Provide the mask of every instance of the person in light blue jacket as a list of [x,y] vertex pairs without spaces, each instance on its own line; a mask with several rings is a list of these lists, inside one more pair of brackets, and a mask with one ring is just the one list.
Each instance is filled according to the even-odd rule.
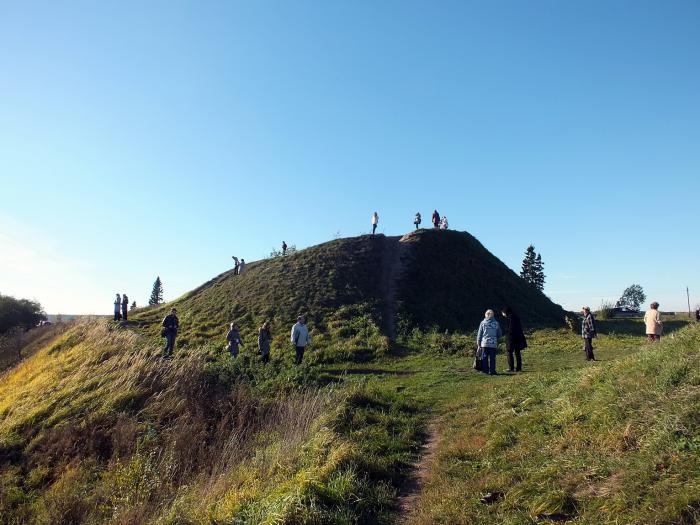
[[491,375],[496,375],[496,356],[498,341],[502,336],[502,331],[500,326],[494,317],[494,310],[488,309],[485,313],[485,319],[480,323],[477,335],[477,345],[483,350],[483,366],[482,371]]

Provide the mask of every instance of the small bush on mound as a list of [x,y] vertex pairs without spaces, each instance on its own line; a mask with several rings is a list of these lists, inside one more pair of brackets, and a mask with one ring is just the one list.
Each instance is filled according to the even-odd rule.
[[595,313],[596,318],[601,320],[605,320],[614,319],[615,307],[614,303],[610,302],[603,301],[598,309]]

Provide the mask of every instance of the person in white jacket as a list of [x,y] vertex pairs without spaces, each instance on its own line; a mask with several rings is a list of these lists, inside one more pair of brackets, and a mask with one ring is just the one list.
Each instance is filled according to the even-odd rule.
[[293,326],[291,332],[291,342],[295,347],[296,353],[295,364],[301,364],[306,346],[311,342],[310,336],[307,328],[305,324],[305,317],[301,315],[297,317],[297,321]]
[[659,302],[652,302],[649,309],[644,316],[644,320],[646,329],[646,333],[648,341],[653,342],[659,341],[662,333],[662,323],[660,319],[660,315],[658,310],[659,306]]
[[372,230],[372,235],[374,235],[379,221],[378,213],[375,211],[372,216],[371,218]]

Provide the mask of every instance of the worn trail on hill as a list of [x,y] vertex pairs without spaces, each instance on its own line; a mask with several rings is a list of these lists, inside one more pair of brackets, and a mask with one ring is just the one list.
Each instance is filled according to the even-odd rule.
[[412,254],[412,247],[410,243],[404,242],[406,237],[392,236],[385,237],[381,265],[381,281],[380,288],[382,295],[383,310],[382,308],[384,331],[391,341],[395,341],[396,335],[397,294],[399,283],[405,272],[408,260]]

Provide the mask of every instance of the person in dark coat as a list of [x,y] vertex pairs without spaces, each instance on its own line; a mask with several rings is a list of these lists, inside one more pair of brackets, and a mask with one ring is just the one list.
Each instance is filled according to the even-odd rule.
[[166,345],[164,349],[163,357],[167,359],[172,358],[172,353],[174,349],[176,336],[179,329],[179,320],[176,314],[177,310],[173,307],[170,313],[162,320],[163,335],[166,339]]
[[440,216],[437,210],[434,210],[433,214],[432,215],[432,221],[435,229],[439,229],[440,221]]
[[238,326],[231,322],[230,328],[227,334],[226,338],[228,342],[227,348],[232,356],[230,357],[236,358],[239,352],[239,346],[243,344],[242,338],[241,338],[239,333]]
[[124,321],[128,320],[128,316],[129,302],[128,296],[124,293],[122,296],[122,317]]
[[519,316],[509,307],[502,309],[502,315],[508,320],[506,339],[506,346],[508,354],[507,360],[509,368],[509,372],[518,372],[522,371],[522,365],[521,350],[527,348],[527,344]]
[[258,347],[263,363],[268,363],[270,358],[271,332],[270,334],[269,322],[265,321],[259,330],[258,341]]

